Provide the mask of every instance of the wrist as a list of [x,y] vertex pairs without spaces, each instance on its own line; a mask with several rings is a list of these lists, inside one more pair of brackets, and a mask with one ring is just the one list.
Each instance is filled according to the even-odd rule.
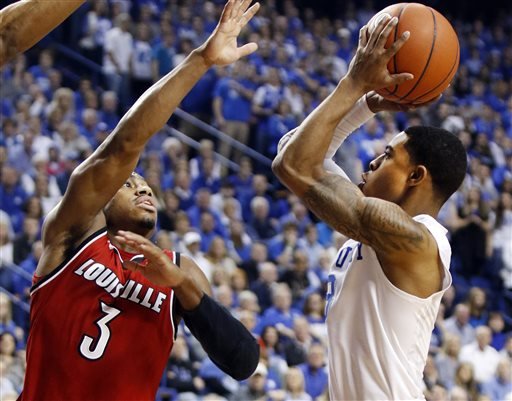
[[193,58],[197,58],[203,65],[207,70],[215,64],[213,60],[207,57],[207,53],[205,51],[205,44],[202,45],[191,52],[191,57]]
[[363,81],[356,79],[349,74],[347,74],[344,78],[343,77],[337,87],[344,86],[344,92],[346,95],[353,96],[357,100],[368,92]]

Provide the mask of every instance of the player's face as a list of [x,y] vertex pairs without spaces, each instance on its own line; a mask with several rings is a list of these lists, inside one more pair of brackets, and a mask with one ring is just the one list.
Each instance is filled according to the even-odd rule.
[[154,229],[156,223],[157,211],[152,191],[145,180],[140,175],[132,174],[125,183],[114,196],[105,209],[105,213],[107,220],[107,225],[111,225],[116,226],[113,228],[129,230],[143,234]]
[[386,147],[385,152],[379,156],[370,163],[370,170],[366,172],[362,175],[363,181],[358,185],[365,195],[382,199],[399,204],[407,194],[408,190],[407,180],[413,168],[410,161],[409,155],[404,146],[409,137],[402,131],[392,139]]

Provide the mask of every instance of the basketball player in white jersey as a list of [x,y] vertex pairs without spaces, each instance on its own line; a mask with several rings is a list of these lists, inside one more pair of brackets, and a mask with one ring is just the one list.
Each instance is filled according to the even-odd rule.
[[366,26],[361,29],[358,49],[347,74],[332,93],[293,133],[287,134],[273,163],[273,171],[286,186],[303,200],[310,210],[336,230],[351,238],[343,245],[331,269],[327,298],[327,324],[329,344],[329,388],[331,400],[424,400],[422,389],[422,373],[427,357],[430,338],[442,294],[452,284],[449,269],[451,252],[445,229],[435,220],[441,206],[462,183],[466,169],[466,154],[460,141],[448,131],[431,127],[411,127],[395,136],[382,154],[372,161],[359,186],[354,185],[331,158],[346,137],[369,118],[385,103],[373,90],[399,84],[413,77],[406,73],[391,75],[387,69],[388,61],[408,39],[408,33],[397,39],[389,49],[384,49],[385,41],[398,20],[387,17],[368,35]]

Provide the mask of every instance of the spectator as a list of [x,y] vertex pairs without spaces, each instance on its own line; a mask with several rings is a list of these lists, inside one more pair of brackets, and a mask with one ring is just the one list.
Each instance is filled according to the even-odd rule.
[[310,268],[307,253],[301,249],[294,250],[291,262],[281,276],[279,281],[286,283],[291,290],[292,294],[293,304],[296,308],[302,308],[303,301],[308,293],[320,287],[320,282],[317,277]]
[[325,323],[325,303],[323,298],[317,290],[307,295],[304,301],[302,311],[307,320],[309,324],[311,333],[323,343],[327,340],[327,335]]
[[174,60],[176,53],[175,43],[176,43],[174,32],[170,29],[163,34],[161,42],[154,47],[152,57],[152,75],[155,82],[173,69],[176,64]]
[[243,261],[240,266],[245,272],[250,286],[255,283],[259,276],[260,272],[260,268],[261,264],[267,260],[267,246],[262,242],[254,241],[251,246],[250,255],[248,259]]
[[449,390],[454,386],[456,371],[459,364],[459,357],[461,346],[459,337],[452,333],[446,333],[441,351],[436,355],[434,360],[438,371],[440,380],[445,388]]
[[287,284],[283,283],[272,285],[272,306],[265,310],[260,321],[256,332],[260,332],[263,327],[270,325],[275,326],[280,331],[286,331],[290,332],[293,327],[293,322],[296,317],[300,316],[300,312],[293,308],[292,307],[292,296],[291,291]]
[[276,235],[275,225],[272,219],[269,218],[269,201],[265,197],[257,196],[250,201],[251,218],[248,224],[254,237],[261,240],[266,240],[271,238]]
[[206,251],[205,256],[206,268],[211,270],[212,272],[218,269],[220,269],[226,273],[230,276],[234,272],[237,267],[233,259],[229,257],[225,242],[223,238],[219,236],[214,236],[212,239],[207,252]]
[[115,19],[115,26],[107,31],[105,35],[105,40],[103,62],[103,68],[106,78],[106,83],[110,90],[114,91],[117,95],[121,102],[122,109],[127,106],[130,98],[129,89],[129,78],[130,62],[132,54],[133,40],[131,33],[129,31],[131,20],[130,16],[125,13],[121,13]]
[[500,352],[504,346],[506,341],[507,335],[504,330],[505,330],[505,324],[502,313],[498,311],[491,311],[489,315],[488,325],[491,330],[492,335],[491,346]]
[[271,260],[276,261],[279,265],[284,266],[288,265],[290,263],[293,253],[298,247],[298,242],[297,244],[299,234],[297,224],[291,222],[284,225],[282,229],[282,234],[279,234],[269,242],[269,256]]
[[469,309],[467,305],[463,304],[457,304],[455,308],[454,315],[446,319],[444,325],[446,332],[454,334],[461,338],[461,345],[466,345],[472,342],[475,338],[475,330],[469,323]]
[[508,395],[512,394],[512,373],[511,364],[509,360],[503,359],[498,363],[495,375],[489,380],[483,383],[482,388],[482,394],[488,395],[492,401],[505,400]]
[[242,384],[236,393],[235,393],[228,399],[231,401],[267,401],[267,394],[266,383],[268,371],[264,363],[260,362],[252,376],[248,379],[246,384]]
[[[248,77],[252,68],[245,60],[240,63],[235,63],[231,74],[222,78],[217,82],[214,90],[213,109],[216,124],[219,129],[235,140],[245,145],[248,143],[249,135],[249,125],[251,117],[251,101],[253,97],[255,88],[255,83]],[[231,143],[223,140],[219,147],[219,153],[230,160],[232,149]],[[235,150],[232,160],[238,162],[242,154],[239,150]]]
[[152,60],[151,35],[150,27],[144,23],[138,23],[136,31],[136,37],[133,43],[133,47],[131,55],[131,62],[130,66],[131,76],[131,93],[134,99],[138,99],[151,85],[153,82]]
[[[298,368],[293,367],[289,368],[285,375],[284,382],[285,380],[284,391],[284,401],[312,401],[312,397],[305,392],[305,380],[302,371]],[[281,395],[279,391],[270,392],[270,398],[277,401],[281,399]]]
[[98,119],[106,124],[109,130],[112,130],[116,127],[120,120],[117,110],[118,108],[118,97],[115,91],[104,91],[101,96],[101,108],[98,114]]
[[307,361],[299,366],[304,376],[305,382],[305,390],[311,397],[314,400],[321,396],[327,389],[328,377],[326,369],[326,362],[325,349],[323,345],[319,343],[312,343],[307,352]]
[[468,297],[468,303],[470,315],[469,321],[472,326],[476,328],[478,326],[485,325],[488,319],[487,306],[487,297],[485,292],[481,288],[477,287],[472,287],[469,292]]
[[[13,240],[14,234],[9,215],[2,210],[0,210],[0,266],[3,271],[7,270],[5,266],[13,264],[14,260],[14,247]],[[8,286],[4,284],[9,282],[2,279],[2,286]],[[4,275],[2,273],[2,278]]]
[[464,345],[461,350],[459,358],[461,362],[468,362],[472,364],[474,371],[474,376],[476,381],[481,384],[491,379],[496,370],[500,357],[498,352],[494,348],[490,346],[491,338],[491,330],[486,326],[478,326],[476,329],[476,339],[474,342]]
[[189,256],[194,259],[203,272],[211,283],[213,273],[213,269],[210,263],[208,262],[203,253],[200,249],[201,247],[201,236],[197,232],[191,231],[186,233],[183,237],[183,244],[184,246],[183,253]]
[[37,240],[39,233],[39,220],[34,218],[26,217],[23,222],[23,229],[21,233],[16,236],[13,243],[13,263],[18,265],[24,260],[28,257],[31,252],[33,244]]
[[[258,264],[259,275],[258,280],[251,284],[250,288],[257,296],[261,307],[263,311],[268,310],[272,305],[273,292],[272,287],[276,282],[278,278],[278,273],[275,263],[262,261],[262,262]],[[261,254],[263,256],[263,250]]]
[[455,374],[455,378],[454,385],[451,390],[450,394],[458,392],[462,389],[466,394],[467,399],[472,401],[477,399],[479,395],[479,386],[474,376],[474,369],[472,364],[468,362],[461,362],[458,367]]
[[202,392],[205,387],[205,384],[202,378],[198,376],[200,363],[192,360],[186,341],[183,335],[178,335],[175,340],[167,366],[166,375],[166,385],[172,389],[179,393],[193,393],[197,394]]

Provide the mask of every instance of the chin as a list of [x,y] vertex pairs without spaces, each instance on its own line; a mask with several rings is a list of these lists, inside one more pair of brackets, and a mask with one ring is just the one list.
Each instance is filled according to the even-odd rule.
[[156,219],[148,217],[144,217],[146,218],[141,219],[139,223],[139,227],[142,229],[149,230],[154,230],[156,226]]

